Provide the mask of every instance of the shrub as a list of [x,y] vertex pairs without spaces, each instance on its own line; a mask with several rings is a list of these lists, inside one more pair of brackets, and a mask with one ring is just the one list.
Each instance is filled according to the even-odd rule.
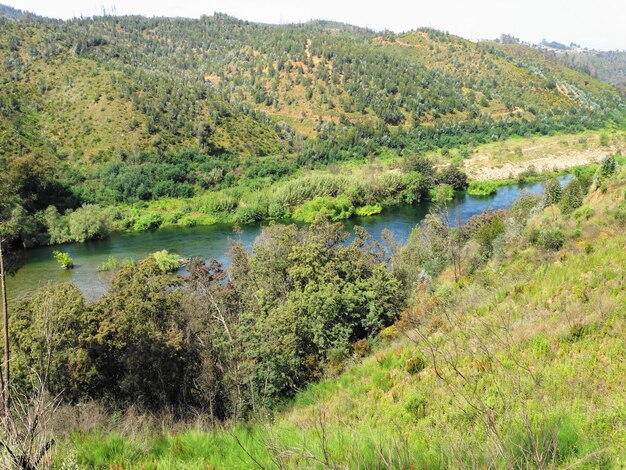
[[582,206],[584,196],[582,187],[578,179],[575,176],[565,187],[563,190],[561,202],[561,209],[564,214],[566,214]]
[[559,228],[555,229],[543,229],[538,233],[537,243],[544,248],[555,251],[558,251],[563,245],[565,240],[565,236],[563,231]]
[[374,215],[382,212],[382,206],[379,204],[375,204],[371,205],[367,205],[362,207],[357,208],[355,212],[357,216],[361,216],[361,217]]
[[290,213],[288,208],[278,203],[270,203],[268,207],[268,217],[276,219],[280,219],[289,217]]
[[529,180],[527,179],[532,178],[538,176],[538,173],[534,165],[530,165],[528,168],[519,174],[517,180],[518,184],[524,184]]
[[487,196],[495,194],[497,191],[498,185],[491,181],[472,181],[469,185],[467,192],[469,195],[476,196]]
[[602,160],[594,176],[594,184],[596,187],[600,187],[606,178],[610,177],[616,170],[617,166],[617,162],[613,156],[605,156]]
[[295,211],[293,218],[304,222],[311,223],[319,216],[327,218],[333,221],[337,221],[347,219],[354,213],[354,208],[349,199],[345,196],[341,196],[336,198],[328,197],[319,197],[305,203]]
[[407,402],[405,406],[406,411],[416,419],[423,419],[426,415],[426,410],[427,402],[424,398],[416,396],[412,396]]
[[235,214],[235,223],[245,225],[256,223],[263,219],[263,214],[261,210],[258,206],[254,205],[248,205],[244,206],[240,206],[237,210]]
[[97,271],[100,272],[111,271],[115,271],[123,267],[133,266],[137,263],[131,258],[124,259],[122,260],[113,256],[109,256],[107,260],[99,266],[97,267]]
[[184,216],[177,220],[177,225],[184,227],[192,227],[196,225],[197,225],[198,221],[197,219],[190,216]]
[[574,212],[574,216],[576,219],[580,219],[589,220],[594,214],[594,210],[587,206],[585,206],[578,209]]
[[609,146],[609,138],[607,134],[606,133],[602,133],[600,136],[599,142],[601,146],[605,147]]
[[424,370],[426,366],[426,362],[422,355],[412,357],[407,360],[405,366],[405,370],[410,374],[416,374]]
[[108,212],[96,205],[86,205],[69,214],[69,228],[70,236],[73,241],[81,242],[96,238],[105,238],[110,233],[110,217]]
[[354,343],[353,343],[352,347],[356,356],[360,357],[364,357],[368,354],[370,350],[370,346],[368,340],[364,338],[359,340]]
[[559,204],[562,198],[562,188],[559,182],[556,178],[552,178],[547,181],[544,187],[543,207],[547,207],[552,205]]
[[421,202],[428,192],[431,186],[426,178],[420,173],[411,173],[406,175],[403,181],[404,185],[404,189],[402,190],[401,201],[407,204],[412,204]]
[[67,253],[56,250],[52,253],[54,258],[59,264],[63,269],[70,269],[74,267],[74,263],[72,257]]
[[405,159],[402,166],[402,170],[407,173],[412,172],[417,172],[421,174],[424,178],[430,181],[436,181],[436,170],[432,161],[428,158],[420,156],[413,156]]
[[494,218],[480,227],[477,232],[475,238],[480,246],[480,253],[483,258],[488,259],[493,255],[494,249],[494,241],[504,233],[505,227],[502,218],[494,217]]
[[522,227],[524,227],[532,211],[538,206],[542,199],[541,196],[533,194],[524,194],[514,203],[510,210],[511,217],[515,223]]
[[440,183],[449,185],[456,191],[462,191],[467,189],[469,185],[468,180],[467,174],[462,171],[458,166],[452,165],[443,170],[438,178]]
[[156,252],[152,255],[156,262],[160,270],[165,273],[174,272],[180,268],[181,264],[179,256],[175,254],[170,253],[166,250],[163,250]]
[[448,201],[452,200],[454,196],[454,192],[453,188],[449,185],[445,184],[442,184],[429,190],[429,195],[430,199],[436,202],[443,203],[444,201]]
[[145,213],[136,220],[133,226],[133,231],[142,231],[153,230],[159,228],[163,221],[162,217],[158,214],[154,213]]

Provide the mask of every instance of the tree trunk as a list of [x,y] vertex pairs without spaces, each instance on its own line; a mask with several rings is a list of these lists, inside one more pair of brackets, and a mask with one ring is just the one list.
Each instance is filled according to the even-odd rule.
[[2,302],[3,316],[4,349],[4,379],[2,385],[2,396],[5,415],[8,415],[9,411],[10,399],[9,384],[10,380],[10,348],[9,341],[8,318],[8,306],[6,290],[6,276],[3,257],[2,246],[3,240],[0,240],[0,286]]

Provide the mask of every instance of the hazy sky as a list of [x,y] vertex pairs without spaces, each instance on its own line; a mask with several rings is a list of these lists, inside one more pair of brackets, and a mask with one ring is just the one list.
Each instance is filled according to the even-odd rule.
[[226,13],[243,19],[272,23],[298,22],[313,19],[335,20],[376,29],[390,29],[397,32],[424,26],[434,27],[469,38],[494,38],[505,32],[530,42],[539,42],[544,38],[565,43],[573,42],[596,49],[626,49],[626,0],[423,0],[239,0],[206,0],[202,1],[182,0],[0,0],[0,2],[45,16],[63,18],[101,14],[104,8],[110,13],[114,7],[117,14],[142,14],[148,16],[174,16],[195,17],[216,12]]

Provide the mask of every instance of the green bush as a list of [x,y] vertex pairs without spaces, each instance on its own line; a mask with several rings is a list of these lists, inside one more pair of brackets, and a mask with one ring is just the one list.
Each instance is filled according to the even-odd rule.
[[420,372],[425,369],[426,365],[426,361],[422,355],[418,355],[412,357],[407,360],[405,366],[405,370],[410,374],[416,374]]
[[565,240],[565,236],[563,231],[559,228],[555,229],[543,229],[538,233],[537,243],[544,248],[555,251],[558,251],[563,245]]
[[160,270],[165,273],[174,272],[179,269],[181,265],[180,258],[177,254],[170,253],[166,250],[162,250],[152,254]]
[[289,208],[286,207],[278,203],[270,203],[268,207],[268,216],[274,219],[278,219],[289,218],[290,214]]
[[100,238],[104,238],[109,235],[111,228],[111,217],[109,211],[98,206],[87,204],[74,211],[67,211],[65,215],[60,215],[56,208],[53,206],[48,207],[43,214],[43,220],[48,232],[51,244],[58,244],[72,242],[84,242],[91,239]]
[[529,167],[518,175],[517,180],[518,184],[525,184],[531,178],[537,177],[539,174],[535,167],[531,164]]
[[120,259],[113,256],[109,256],[107,260],[99,266],[97,268],[97,272],[115,271],[123,267],[132,266],[136,264],[135,260],[131,258],[124,259]]
[[454,195],[454,191],[451,185],[446,184],[442,184],[429,190],[429,198],[434,201],[441,203],[445,201],[449,201],[453,199]]
[[513,205],[510,210],[511,219],[519,226],[524,227],[531,213],[540,203],[542,199],[541,195],[529,194],[523,194]]
[[617,163],[614,156],[606,156],[601,160],[600,165],[597,170],[594,176],[594,184],[596,187],[600,187],[604,181],[609,177],[616,171],[617,167]]
[[137,232],[142,231],[152,230],[156,229],[160,227],[163,221],[163,219],[161,215],[154,213],[145,213],[136,219],[133,225],[132,230]]
[[566,214],[582,206],[583,201],[584,197],[583,189],[578,179],[579,178],[574,177],[565,187],[563,190],[561,202],[560,206],[563,213]]
[[479,243],[481,256],[486,259],[490,258],[493,254],[494,250],[494,241],[503,234],[505,230],[504,221],[499,217],[495,217],[488,222],[482,225],[477,231],[475,237],[476,241]]
[[70,269],[74,267],[74,263],[72,257],[67,253],[56,250],[52,253],[54,258],[59,264],[63,269]]
[[467,174],[462,171],[458,166],[452,165],[443,170],[440,175],[438,179],[440,183],[450,185],[456,191],[462,191],[467,189],[469,185],[468,180]]
[[421,174],[416,172],[408,174],[404,177],[402,182],[404,187],[401,194],[401,201],[407,204],[412,204],[421,202],[428,194],[429,189],[432,187],[428,179]]
[[421,419],[425,417],[427,413],[426,406],[427,408],[427,402],[424,398],[416,396],[412,396],[407,402],[405,406],[406,411],[413,417],[416,419]]
[[552,178],[547,181],[544,187],[543,207],[547,207],[553,205],[558,204],[561,202],[563,190],[559,182],[556,178]]
[[347,219],[353,215],[354,211],[354,207],[349,199],[345,196],[335,197],[337,198],[327,197],[319,197],[305,203],[294,212],[293,219],[301,221],[311,223],[319,216],[335,221]]
[[244,206],[240,206],[236,211],[234,221],[238,224],[244,225],[253,224],[259,222],[263,219],[263,212],[258,206],[254,205],[248,205]]
[[476,196],[487,196],[495,194],[498,188],[498,184],[491,181],[472,181],[469,185],[467,192],[469,195]]
[[374,215],[377,214],[381,213],[383,208],[380,204],[374,204],[372,205],[368,205],[361,207],[357,208],[355,212],[357,216],[361,216],[361,217]]

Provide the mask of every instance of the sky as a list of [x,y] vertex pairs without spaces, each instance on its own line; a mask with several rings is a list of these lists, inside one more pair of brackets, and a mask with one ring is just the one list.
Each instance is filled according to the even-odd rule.
[[572,42],[591,48],[602,50],[626,50],[626,0],[415,0],[205,0],[199,1],[181,0],[0,0],[0,3],[48,17],[63,18],[98,15],[105,11],[117,14],[141,14],[147,16],[174,16],[195,18],[217,12],[225,13],[246,20],[277,24],[320,19],[340,21],[377,30],[387,29],[400,32],[426,26],[439,29],[471,39],[493,39],[504,33],[511,34],[527,42],[539,43],[543,38],[568,44]]

